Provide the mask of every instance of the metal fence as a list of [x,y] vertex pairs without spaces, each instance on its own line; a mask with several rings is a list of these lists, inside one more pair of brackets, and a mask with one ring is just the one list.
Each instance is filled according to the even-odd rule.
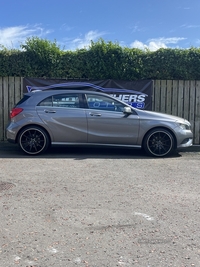
[[[194,135],[194,144],[200,144],[200,81],[186,80],[155,80],[154,82],[152,98],[152,110],[162,112],[179,116],[185,118],[191,122]],[[0,141],[6,140],[5,131],[9,118],[9,113],[12,108],[16,102],[18,102],[23,95],[23,77],[0,77]]]

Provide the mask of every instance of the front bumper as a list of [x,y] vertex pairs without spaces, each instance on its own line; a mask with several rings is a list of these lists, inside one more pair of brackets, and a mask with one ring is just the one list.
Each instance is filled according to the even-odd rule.
[[176,148],[184,148],[189,147],[193,145],[193,138],[187,138],[183,140],[183,142]]

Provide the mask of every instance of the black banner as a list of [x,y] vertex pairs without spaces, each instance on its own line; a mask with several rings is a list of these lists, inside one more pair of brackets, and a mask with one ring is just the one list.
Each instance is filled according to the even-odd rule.
[[34,90],[57,89],[67,89],[74,90],[72,89],[84,90],[97,91],[105,93],[110,95],[118,99],[123,101],[136,108],[150,110],[152,110],[152,98],[153,80],[128,81],[114,80],[111,79],[94,81],[92,80],[77,80],[55,79],[29,78],[24,78],[23,83],[23,89],[24,93],[26,92],[30,92]]

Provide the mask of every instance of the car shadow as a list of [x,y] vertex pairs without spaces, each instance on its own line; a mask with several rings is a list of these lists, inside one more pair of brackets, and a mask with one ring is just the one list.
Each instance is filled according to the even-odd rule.
[[[27,155],[21,151],[18,145],[11,144],[7,142],[0,142],[0,158],[47,158],[45,159],[52,158],[70,158],[76,160],[82,160],[90,158],[100,158],[117,159],[121,158],[126,159],[152,159],[152,157],[147,156],[145,152],[141,149],[119,148],[96,147],[52,147],[48,149],[48,151],[41,155],[33,156]],[[177,157],[182,157],[178,152],[174,152],[174,154],[170,156],[170,158]],[[160,158],[156,158],[157,160],[162,159]]]

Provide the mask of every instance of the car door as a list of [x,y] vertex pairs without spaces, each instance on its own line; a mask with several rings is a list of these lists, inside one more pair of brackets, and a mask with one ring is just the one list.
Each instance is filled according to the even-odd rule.
[[138,144],[137,143],[139,128],[139,118],[136,112],[135,113],[133,109],[133,114],[129,115],[122,113],[125,105],[117,100],[114,100],[108,96],[104,96],[96,94],[88,93],[86,94],[87,108],[86,113],[88,124],[88,143],[114,144],[134,145]]
[[80,107],[81,100],[80,95],[76,93],[64,93],[58,95],[56,94],[43,100],[43,101],[39,103],[36,109],[39,116],[51,133],[53,137],[52,143],[87,143],[87,122],[85,110]]

